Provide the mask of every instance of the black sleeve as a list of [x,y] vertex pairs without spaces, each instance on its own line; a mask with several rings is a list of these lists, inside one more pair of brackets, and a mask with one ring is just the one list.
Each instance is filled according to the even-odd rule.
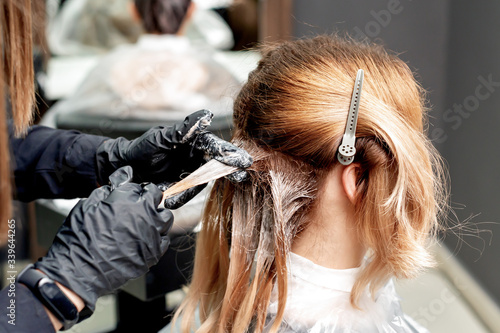
[[35,297],[27,287],[18,283],[14,283],[0,291],[0,332],[11,333],[24,333],[28,332],[47,333],[55,333],[53,325],[40,301]]
[[108,138],[104,137],[84,134],[76,131],[58,130],[42,126],[32,126],[26,136],[18,139],[14,136],[12,123],[9,123],[9,136],[10,148],[13,156],[12,167],[16,188],[14,195],[16,199],[23,201],[30,201],[40,198],[66,198],[85,197],[89,195],[91,191],[97,187],[96,170],[96,151],[98,146]]

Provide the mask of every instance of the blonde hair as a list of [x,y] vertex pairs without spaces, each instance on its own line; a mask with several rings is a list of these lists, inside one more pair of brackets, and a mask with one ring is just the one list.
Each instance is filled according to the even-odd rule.
[[400,278],[412,277],[434,263],[427,249],[428,242],[438,225],[438,216],[446,201],[440,157],[424,134],[425,116],[424,93],[405,63],[379,46],[360,43],[333,36],[320,36],[315,38],[287,42],[267,50],[257,68],[250,75],[234,104],[234,143],[248,151],[256,160],[249,170],[249,180],[236,185],[223,178],[216,181],[204,212],[202,227],[197,240],[194,271],[188,294],[175,316],[182,314],[182,332],[191,331],[195,309],[199,306],[202,324],[197,332],[244,332],[251,326],[257,333],[263,330],[272,287],[277,287],[279,300],[278,311],[270,331],[277,332],[284,315],[287,291],[287,256],[294,238],[308,226],[308,215],[314,207],[324,176],[337,164],[336,153],[343,134],[357,70],[364,69],[365,77],[358,119],[355,163],[360,164],[355,205],[356,227],[360,239],[370,251],[370,259],[363,267],[351,292],[351,302],[354,307],[362,294],[368,287],[373,295],[392,276]]
[[32,23],[31,0],[0,0],[0,50],[3,50],[0,65],[0,194],[0,243],[5,239],[7,227],[7,220],[11,218],[11,196],[12,192],[8,134],[7,127],[7,114],[5,102],[5,96],[9,96],[12,107],[12,115],[16,135],[21,135],[25,133],[27,126],[31,124],[33,117],[33,107],[35,99],[32,42]]

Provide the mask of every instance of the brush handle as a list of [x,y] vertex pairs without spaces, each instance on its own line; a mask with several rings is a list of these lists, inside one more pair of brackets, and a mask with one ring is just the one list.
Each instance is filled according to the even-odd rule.
[[196,170],[188,176],[182,180],[178,182],[163,192],[162,205],[166,199],[178,194],[188,189],[198,185],[204,184],[222,177],[226,176],[239,170],[238,168],[224,164],[214,159],[213,159],[208,162]]

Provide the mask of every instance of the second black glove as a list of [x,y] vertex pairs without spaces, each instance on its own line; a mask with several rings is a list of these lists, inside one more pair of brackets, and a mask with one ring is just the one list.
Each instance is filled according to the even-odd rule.
[[162,198],[162,192],[153,184],[131,184],[132,170],[129,166],[116,171],[110,178],[112,186],[104,186],[93,191],[89,197],[80,201],[73,209],[58,232],[48,254],[34,265],[54,280],[64,285],[80,296],[91,310],[94,309],[97,298],[105,294],[112,292],[130,280],[145,274],[152,265],[156,264],[167,249],[169,244],[168,232],[173,222],[173,216],[169,210],[157,208]]

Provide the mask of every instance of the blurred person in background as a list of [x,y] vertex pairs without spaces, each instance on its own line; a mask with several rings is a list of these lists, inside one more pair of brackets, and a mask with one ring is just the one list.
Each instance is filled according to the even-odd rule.
[[[54,56],[75,56],[104,54],[116,47],[123,44],[135,43],[145,31],[141,23],[133,18],[130,12],[130,4],[135,0],[47,0],[47,14],[48,18],[47,37],[51,52]],[[202,0],[193,15],[193,19],[187,24],[185,31],[188,38],[199,44],[207,44],[212,47],[223,50],[230,49],[233,45],[233,39],[227,25],[218,14],[206,6],[206,0]]]
[[[89,73],[75,93],[68,98],[57,103],[44,115],[41,124],[51,127],[57,127],[57,117],[61,114],[74,113],[126,120],[132,122],[136,119],[173,122],[181,120],[194,110],[207,108],[214,112],[216,116],[231,116],[233,96],[241,86],[238,80],[226,69],[212,59],[214,49],[206,44],[202,46],[186,37],[185,33],[196,11],[195,4],[190,0],[136,0],[128,1],[130,15],[136,23],[141,25],[146,34],[141,35],[136,44],[124,44],[102,57],[96,66]],[[175,222],[170,233],[181,234],[197,225],[201,216],[201,210],[207,190],[206,190],[182,208],[174,211]],[[91,5],[92,1],[88,1],[87,6]]]
[[217,115],[231,115],[232,97],[241,86],[238,80],[227,70],[213,59],[213,49],[206,45],[202,47],[198,44],[191,42],[184,34],[188,24],[195,12],[195,4],[190,0],[135,0],[130,6],[131,15],[136,21],[141,23],[146,33],[134,44],[121,45],[101,59],[74,94],[67,99],[57,103],[49,113],[43,123],[55,127],[57,114],[74,112],[126,119],[175,120],[182,119],[194,109],[209,108]]

